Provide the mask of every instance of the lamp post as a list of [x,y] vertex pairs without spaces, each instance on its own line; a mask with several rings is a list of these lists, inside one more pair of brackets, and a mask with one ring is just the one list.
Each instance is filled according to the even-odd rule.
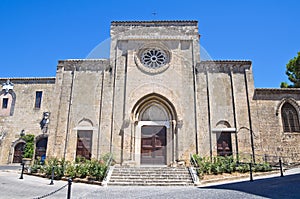
[[255,163],[255,151],[254,146],[253,133],[252,129],[250,129],[247,127],[240,127],[238,131],[236,132],[238,132],[242,129],[244,129],[249,130],[250,134],[250,141],[251,145],[252,157],[253,163]]

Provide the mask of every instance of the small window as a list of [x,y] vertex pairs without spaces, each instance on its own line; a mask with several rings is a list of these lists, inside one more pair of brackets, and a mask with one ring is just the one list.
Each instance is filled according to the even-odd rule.
[[42,91],[36,91],[35,107],[35,108],[39,109],[41,107],[42,95]]
[[2,107],[2,109],[7,109],[8,107],[8,98],[3,98]]

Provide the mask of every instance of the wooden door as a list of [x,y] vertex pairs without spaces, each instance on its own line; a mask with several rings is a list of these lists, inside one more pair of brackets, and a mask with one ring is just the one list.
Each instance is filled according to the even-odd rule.
[[40,159],[38,160],[44,161],[46,157],[46,153],[47,147],[48,138],[44,138],[40,139],[36,144],[35,157],[35,159]]
[[92,131],[78,131],[77,136],[77,144],[76,157],[83,157],[90,160],[91,159],[92,141]]
[[220,156],[228,156],[232,155],[232,150],[231,133],[229,132],[220,132],[222,133],[217,133],[217,154]]
[[166,164],[166,127],[164,126],[143,126],[141,130],[141,160],[141,164],[162,165]]
[[22,163],[23,153],[24,153],[25,143],[21,142],[22,143],[19,143],[15,146],[14,151],[13,163]]

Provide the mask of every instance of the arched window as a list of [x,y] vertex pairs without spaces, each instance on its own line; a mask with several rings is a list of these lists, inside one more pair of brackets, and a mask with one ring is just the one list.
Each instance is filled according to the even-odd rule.
[[299,121],[299,119],[297,111],[290,103],[286,103],[282,106],[281,111],[281,113],[283,125],[283,128],[284,132],[300,132]]

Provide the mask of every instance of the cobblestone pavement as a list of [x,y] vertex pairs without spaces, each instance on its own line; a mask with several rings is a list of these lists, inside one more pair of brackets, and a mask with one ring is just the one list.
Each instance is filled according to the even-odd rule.
[[[285,177],[278,177],[279,174],[256,178],[253,182],[249,182],[247,179],[237,180],[220,184],[218,183],[197,187],[116,187],[103,187],[96,185],[91,185],[79,183],[73,183],[71,199],[80,198],[87,198],[91,199],[96,198],[108,198],[112,199],[125,198],[141,198],[145,199],[152,198],[204,198],[220,198],[224,199],[231,198],[299,198],[300,194],[299,184],[300,182],[300,169],[293,169],[285,172]],[[33,176],[25,175],[23,180],[19,179],[20,175],[20,170],[8,170],[0,166],[0,199],[36,198],[54,191],[68,183],[65,181],[54,181],[54,185],[49,185],[50,181],[49,179],[42,178]],[[67,187],[62,190],[46,198],[66,198],[67,192]]]

